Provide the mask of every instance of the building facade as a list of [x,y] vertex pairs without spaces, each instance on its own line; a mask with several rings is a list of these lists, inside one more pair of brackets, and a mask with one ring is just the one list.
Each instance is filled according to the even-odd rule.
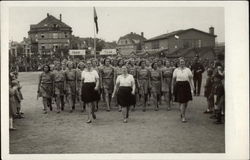
[[37,24],[34,25],[30,25],[30,29],[28,33],[31,45],[31,52],[35,53],[44,54],[50,54],[59,50],[68,49],[69,49],[70,45],[70,42],[72,34],[72,28],[63,22],[62,21],[62,16],[60,13],[60,18],[58,19],[51,15],[47,13],[47,17]]
[[131,33],[124,36],[120,37],[117,43],[117,49],[119,52],[119,54],[124,55],[136,54],[137,52],[142,50],[144,44],[143,42],[147,39],[144,36],[143,32],[141,32],[141,35],[131,32]]
[[214,35],[214,28],[210,27],[208,33],[192,28],[184,30],[180,30],[165,34],[149,39],[144,42],[144,49],[145,51],[149,50],[160,50],[158,51],[164,50],[168,52],[169,53],[171,53],[177,50],[182,49],[195,48],[210,47],[214,48],[215,46],[215,41],[216,35]]

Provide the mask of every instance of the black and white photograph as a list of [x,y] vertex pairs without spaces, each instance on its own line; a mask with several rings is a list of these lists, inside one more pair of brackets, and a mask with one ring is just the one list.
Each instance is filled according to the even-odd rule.
[[[244,27],[248,8],[246,3],[241,2],[230,5],[222,2],[190,2],[75,2],[63,1],[41,2],[1,2],[1,106],[2,153],[6,159],[27,159],[31,157],[35,159],[54,159],[59,158],[74,159],[184,159],[188,158],[199,159],[249,159],[249,119],[248,84],[241,79],[248,79],[249,64],[248,35],[241,36],[249,30]],[[240,29],[238,34],[237,26],[230,25],[237,18]],[[234,10],[238,8],[242,9],[238,17]],[[236,41],[237,37],[239,42],[232,44],[231,40]]]

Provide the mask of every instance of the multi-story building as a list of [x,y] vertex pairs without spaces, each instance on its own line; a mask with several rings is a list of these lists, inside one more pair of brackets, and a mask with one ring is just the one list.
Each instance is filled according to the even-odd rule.
[[124,55],[136,54],[139,51],[141,51],[143,47],[143,42],[147,39],[144,36],[143,32],[141,32],[141,35],[131,32],[131,33],[124,36],[120,37],[117,44],[117,48],[119,52],[119,54]]
[[191,49],[202,50],[202,48],[212,48],[212,50],[215,46],[215,38],[217,37],[214,33],[214,29],[215,28],[211,27],[209,29],[209,33],[196,29],[192,28],[184,30],[180,30],[165,34],[155,37],[149,39],[145,41],[144,42],[144,49],[146,52],[149,51],[157,51],[163,53],[164,51],[164,55],[173,55],[173,53],[177,53],[179,54],[175,56],[181,56],[180,52],[181,53],[190,53]]
[[46,53],[44,54],[49,53],[55,52],[58,50],[68,49],[70,45],[70,41],[72,34],[72,28],[63,22],[62,21],[62,16],[60,13],[59,19],[56,18],[48,13],[47,12],[47,17],[37,24],[31,25],[30,24],[30,29],[28,33],[31,44],[31,52],[36,53],[41,53],[39,54]]

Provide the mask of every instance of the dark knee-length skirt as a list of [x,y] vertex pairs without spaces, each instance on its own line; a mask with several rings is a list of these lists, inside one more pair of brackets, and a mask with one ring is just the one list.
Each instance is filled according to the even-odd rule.
[[97,90],[93,89],[95,88],[95,83],[83,83],[82,88],[82,101],[86,103],[88,103],[100,100],[100,96]]
[[117,101],[118,105],[122,106],[123,107],[132,106],[130,105],[135,105],[136,101],[135,95],[132,95],[132,88],[130,87],[126,87],[120,86],[118,90],[117,97]]
[[174,90],[175,101],[181,103],[185,103],[189,101],[190,100],[192,100],[192,96],[191,89],[190,85],[188,81],[177,81],[175,85]]

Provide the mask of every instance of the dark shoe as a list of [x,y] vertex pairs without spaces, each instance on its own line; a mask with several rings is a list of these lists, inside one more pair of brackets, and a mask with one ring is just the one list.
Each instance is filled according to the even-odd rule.
[[145,112],[147,110],[145,108],[141,111]]
[[91,123],[93,121],[89,120],[85,123]]
[[119,109],[118,112],[121,112],[123,110]]
[[60,113],[60,111],[57,111],[57,113]]
[[18,116],[18,119],[20,119],[24,118],[24,115],[23,117],[20,113]]
[[108,112],[110,112],[110,109],[105,110]]
[[11,128],[8,130],[13,131],[18,130],[15,128]]
[[216,115],[212,115],[211,117],[210,115],[210,119],[216,119],[217,118]]
[[223,124],[222,121],[215,121],[214,124]]
[[160,109],[156,108],[155,107],[154,111],[158,111]]
[[168,106],[167,111],[170,111],[172,109],[169,107]]
[[123,123],[127,123],[127,119],[125,119],[124,118]]
[[202,113],[207,114],[209,114],[213,112],[211,111],[207,111],[207,110]]
[[82,108],[81,112],[85,112],[84,108],[83,110]]
[[44,111],[43,114],[47,114],[47,111]]
[[19,113],[22,115],[25,113],[21,112]]

